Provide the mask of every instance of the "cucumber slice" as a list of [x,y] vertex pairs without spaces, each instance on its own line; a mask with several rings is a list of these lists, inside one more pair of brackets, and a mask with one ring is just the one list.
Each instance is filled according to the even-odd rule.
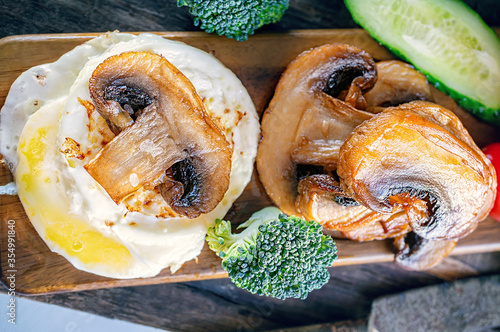
[[500,40],[492,29],[487,26],[477,13],[459,0],[345,0],[346,5],[356,22],[368,31],[372,37],[386,46],[398,56],[413,64],[416,68],[423,72],[438,89],[448,93],[462,106],[478,117],[493,124],[500,125]]

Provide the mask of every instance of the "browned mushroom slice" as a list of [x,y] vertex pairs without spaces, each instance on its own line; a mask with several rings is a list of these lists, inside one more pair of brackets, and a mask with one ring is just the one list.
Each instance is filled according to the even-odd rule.
[[368,108],[367,110],[373,113],[377,113],[386,107],[395,106],[412,101],[418,100],[433,101],[433,98],[430,86],[425,76],[408,64],[397,60],[391,60],[387,61],[382,61],[377,63],[378,80],[372,89],[364,94]]
[[312,101],[307,110],[304,111],[297,127],[293,144],[292,155],[292,160],[295,164],[318,165],[336,168],[338,161],[338,152],[346,137],[348,137],[355,127],[364,121],[371,118],[372,114],[357,109],[338,99],[332,97],[324,93],[318,93]]
[[320,139],[310,139],[306,136],[302,136],[299,142],[297,142],[296,146],[292,151],[292,159],[296,164],[309,165],[338,165],[338,154],[343,141],[339,140],[319,138]]
[[338,173],[343,190],[361,204],[379,213],[391,213],[396,208],[404,208],[412,229],[418,235],[426,239],[456,239],[464,236],[474,230],[478,222],[485,218],[492,207],[496,191],[496,176],[491,163],[475,144],[457,117],[451,112],[430,102],[416,101],[395,107],[388,108],[356,128],[340,149]]
[[384,215],[371,210],[361,205],[345,194],[339,185],[339,183],[330,176],[325,174],[309,175],[300,180],[298,188],[299,194],[296,200],[296,207],[306,219],[315,220],[321,223],[324,228],[328,229],[341,231],[343,236],[352,239],[360,241],[368,241],[378,239],[383,239],[397,236],[406,233],[410,230],[406,216],[403,210],[396,211],[390,215]]
[[295,204],[297,209],[306,219],[319,221],[328,229],[347,231],[361,227],[372,219],[377,217],[378,214],[363,207],[346,195],[343,192],[338,183],[331,177],[325,174],[309,175],[300,180],[298,187],[298,194]]
[[231,148],[220,129],[212,122],[192,84],[186,77],[164,58],[159,55],[146,52],[127,52],[107,59],[96,68],[89,83],[90,92],[97,109],[117,136],[100,151],[85,167],[90,175],[105,189],[113,200],[118,203],[142,187],[151,188],[158,184],[165,199],[175,212],[192,218],[212,210],[222,199],[228,187],[231,163]]
[[456,244],[456,240],[435,240],[425,239],[410,231],[408,234],[397,237],[393,243],[398,251],[395,256],[395,263],[401,267],[410,270],[417,270],[419,271],[428,269],[438,264],[452,251]]
[[341,234],[346,238],[358,241],[365,241],[380,240],[397,237],[405,234],[411,231],[407,218],[403,210],[389,215],[377,214],[382,217],[373,219],[362,227],[347,231],[342,231]]
[[257,158],[257,166],[260,178],[268,194],[281,210],[290,215],[301,215],[295,207],[298,181],[298,165],[304,164],[329,167],[336,163],[335,150],[355,126],[369,118],[372,114],[360,111],[335,98],[343,91],[348,91],[346,94],[354,105],[363,101],[362,94],[372,87],[376,79],[375,64],[368,54],[352,46],[336,44],[319,47],[303,53],[290,63],[279,82],[274,96],[262,119],[262,139],[260,143]]

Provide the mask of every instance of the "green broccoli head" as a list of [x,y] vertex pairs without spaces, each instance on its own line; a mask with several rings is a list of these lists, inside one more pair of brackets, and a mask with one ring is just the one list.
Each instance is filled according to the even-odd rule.
[[305,299],[309,292],[322,287],[329,280],[330,275],[327,269],[337,257],[337,248],[331,237],[322,234],[322,226],[316,222],[308,221],[292,216],[285,216],[278,208],[270,207],[257,212],[246,222],[237,228],[246,228],[240,233],[232,235],[230,222],[217,219],[215,226],[209,229],[207,239],[210,248],[219,254],[222,259],[222,266],[228,273],[232,281],[239,287],[259,295],[264,295],[282,299],[291,297]]
[[249,36],[253,34],[255,30],[266,24],[275,23],[281,19],[289,4],[289,0],[231,0],[227,1],[205,0],[178,0],[176,5],[189,7],[189,11],[194,17],[194,24],[198,26],[202,29],[210,33],[215,32],[220,35],[224,35],[239,41],[247,40]]

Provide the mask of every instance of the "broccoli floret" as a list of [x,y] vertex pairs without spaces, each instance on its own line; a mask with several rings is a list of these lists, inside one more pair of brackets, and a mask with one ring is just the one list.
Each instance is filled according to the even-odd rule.
[[194,24],[204,30],[210,33],[215,32],[220,35],[224,35],[231,38],[241,41],[247,40],[249,35],[253,34],[255,30],[266,24],[275,23],[281,19],[289,4],[289,0],[228,0],[224,1],[206,0],[178,0],[176,5],[189,7],[189,11],[194,17]]
[[264,295],[282,299],[291,297],[305,299],[309,292],[322,287],[329,280],[330,275],[327,269],[337,257],[337,249],[332,237],[322,234],[322,226],[318,223],[283,214],[278,208],[269,207],[253,214],[250,219],[237,228],[245,228],[241,233],[231,234],[231,222],[217,219],[215,226],[209,229],[207,236],[208,246],[222,258],[222,266],[228,273],[232,281],[239,287],[259,295]]

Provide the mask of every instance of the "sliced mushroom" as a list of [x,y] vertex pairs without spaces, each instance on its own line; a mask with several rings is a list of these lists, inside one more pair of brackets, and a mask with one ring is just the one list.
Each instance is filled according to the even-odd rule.
[[160,184],[160,191],[174,211],[191,218],[210,211],[221,201],[229,185],[232,150],[221,130],[212,122],[192,84],[187,78],[163,57],[147,52],[127,52],[107,59],[97,67],[90,80],[89,85],[91,95],[98,111],[106,120],[110,128],[117,136],[100,151],[85,167],[88,172],[108,193],[117,204],[142,187],[152,188]]
[[475,144],[457,117],[451,112],[433,103],[421,101],[413,102],[388,108],[356,128],[340,149],[338,172],[342,189],[350,196],[363,205],[379,213],[391,213],[396,209],[404,209],[413,231],[422,238],[435,240],[444,239],[457,239],[465,236],[475,229],[478,222],[485,218],[491,209],[496,192],[496,176],[491,163]]
[[[319,47],[301,54],[288,66],[278,84],[273,98],[262,119],[262,139],[260,143],[257,158],[257,166],[260,178],[268,194],[275,203],[287,214],[302,215],[295,207],[300,169],[304,165],[320,166],[320,173],[324,172],[323,168],[336,169],[336,150],[351,131],[359,124],[373,115],[356,109],[351,106],[365,103],[362,94],[371,88],[376,80],[376,72],[375,63],[367,53],[349,45],[333,44]],[[340,94],[344,94],[347,103],[336,98]]]
[[377,113],[386,107],[395,106],[412,101],[418,100],[433,101],[433,97],[430,86],[425,76],[409,64],[396,60],[390,60],[377,62],[377,66],[378,78],[376,83],[373,88],[364,94],[367,104],[367,110],[373,113]]
[[[320,177],[316,177],[312,186],[312,181],[302,180],[298,187],[299,194],[296,200],[296,207],[304,216],[321,222],[324,227],[342,231],[344,236],[362,241],[392,237],[408,231],[409,227],[404,216],[397,217],[379,214],[363,206],[349,207],[340,205],[333,201],[330,193],[318,189],[328,187],[328,181],[324,181],[320,184]],[[352,110],[340,101],[327,96],[331,101],[329,107],[321,107],[329,112],[318,112],[318,108],[308,110],[301,122],[297,137],[303,137],[292,154],[294,161],[300,164],[307,164],[326,165],[330,171],[335,169],[338,162],[339,147],[344,140],[310,139],[320,135],[319,131],[325,131],[325,124],[329,125],[331,131],[336,133],[338,137],[346,138],[354,128],[350,126],[336,127],[331,126],[332,119],[351,118],[351,122],[359,124],[368,118],[364,112],[357,112]],[[368,106],[367,110],[374,113],[383,110],[386,106],[396,105],[413,100],[433,100],[429,84],[424,75],[414,69],[409,65],[397,60],[377,62],[378,78],[373,88],[364,94]],[[392,229],[393,222],[386,224],[387,219],[395,219],[401,220],[401,224]],[[364,115],[357,121],[352,119],[354,115]],[[302,183],[310,185],[305,187]]]
[[345,194],[339,185],[339,183],[330,176],[325,174],[307,176],[300,180],[298,188],[299,194],[296,200],[296,206],[306,219],[320,221],[325,229],[341,231],[343,236],[358,241],[368,241],[372,240],[390,238],[407,233],[410,229],[405,213],[402,209],[389,215],[384,215],[371,210],[363,206]]
[[296,130],[291,155],[292,163],[299,165],[315,165],[324,166],[335,169],[338,162],[338,152],[345,139],[354,129],[358,125],[364,121],[371,118],[372,114],[357,109],[338,99],[332,97],[324,93],[319,93],[303,113]]
[[[376,214],[383,217],[375,218],[363,226],[363,227],[341,232],[342,236],[352,240],[361,241],[383,240],[383,239],[399,237],[411,231],[407,218],[403,210],[389,215]],[[372,213],[376,213],[373,210]]]
[[299,182],[298,189],[299,194],[295,202],[297,210],[301,212],[306,219],[320,221],[326,228],[335,230],[346,231],[352,230],[361,227],[379,215],[375,212],[369,210],[350,198],[343,192],[338,183],[331,176],[324,174],[318,174],[305,177]]
[[417,270],[419,271],[428,269],[440,263],[453,249],[456,245],[457,240],[435,240],[425,239],[410,231],[408,234],[397,237],[393,243],[398,251],[395,256],[395,263],[401,267],[410,270]]

